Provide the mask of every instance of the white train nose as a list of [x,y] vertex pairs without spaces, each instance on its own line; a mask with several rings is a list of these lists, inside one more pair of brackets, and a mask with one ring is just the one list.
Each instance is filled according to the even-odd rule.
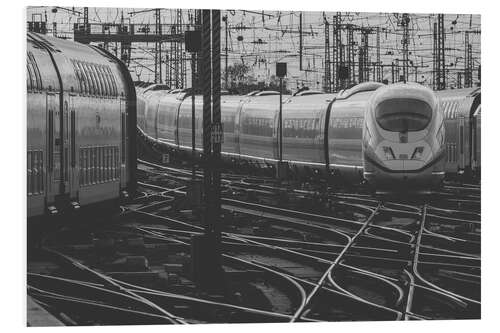
[[394,160],[389,160],[384,162],[386,168],[387,168],[394,171],[409,171],[409,172],[420,169],[420,168],[424,167],[425,163],[423,161],[406,159],[398,159]]

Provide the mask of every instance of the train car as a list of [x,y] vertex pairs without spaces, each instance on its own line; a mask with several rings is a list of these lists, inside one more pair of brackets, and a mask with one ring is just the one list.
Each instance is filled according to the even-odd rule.
[[[185,151],[192,151],[192,105],[191,94],[186,93],[179,97],[183,99],[183,101],[179,108],[178,117],[178,136],[177,143],[180,150]],[[202,121],[203,107],[203,96],[195,96],[195,148],[198,152],[203,150],[202,135],[203,125]]]
[[283,158],[288,164],[291,171],[294,175],[323,176],[328,173],[327,162],[328,156],[325,155],[325,146],[327,138],[325,135],[325,129],[328,125],[327,112],[336,95],[307,91],[303,91],[284,101],[282,109],[283,133]]
[[470,176],[479,175],[481,163],[480,156],[481,145],[480,144],[481,127],[480,120],[481,98],[480,88],[466,88],[462,89],[445,90],[436,92],[443,110],[445,119],[446,139],[446,156],[445,171],[451,175],[459,175]]
[[[448,122],[445,127],[442,109],[447,109],[431,90],[417,84],[400,83],[387,86],[377,82],[366,82],[335,94],[326,94],[318,92],[304,91],[293,96],[284,96],[282,105],[283,123],[283,159],[292,174],[323,177],[332,175],[349,183],[358,183],[367,181],[376,186],[382,186],[394,184],[398,186],[433,187],[440,183],[444,176],[444,161],[446,153],[444,138],[448,131],[452,132],[446,143],[453,141],[453,133]],[[279,93],[271,91],[263,91],[241,96],[221,96],[221,114],[224,131],[224,140],[222,146],[222,156],[235,162],[263,166],[276,166],[279,158]],[[167,143],[165,137],[171,138],[173,133],[177,151],[190,151],[192,142],[191,123],[192,104],[187,95],[178,94],[176,98],[165,98],[162,103],[156,102],[158,113],[171,112],[170,132],[154,137],[155,143]],[[469,108],[459,107],[471,114],[471,133],[469,137],[470,145],[476,147],[463,153],[471,156],[470,164],[478,165],[480,160],[479,137],[480,102],[477,98],[469,101]],[[197,96],[195,108],[196,146],[198,151],[202,150],[202,130],[203,105],[202,96]],[[159,128],[165,125],[152,118],[152,125]],[[173,126],[177,121],[177,133],[173,132]],[[411,127],[419,123],[423,128]]]
[[100,203],[114,201],[134,190],[136,162],[135,142],[136,124],[136,97],[133,82],[125,65],[111,54],[99,48],[28,32],[27,40],[27,196],[28,218],[35,218]]
[[369,183],[377,187],[391,187],[395,185],[399,187],[430,188],[438,186],[444,178],[445,133],[443,112],[433,91],[418,84],[396,84],[379,88],[370,99],[367,111],[363,133],[364,177]]
[[360,183],[363,179],[363,157],[362,148],[363,126],[368,105],[369,100],[373,93],[384,84],[373,82],[367,82],[355,86],[347,90],[340,92],[333,101],[329,111],[327,131],[328,145],[325,149],[328,151],[328,158],[327,162],[331,173],[340,177],[344,180],[351,183]]
[[138,129],[142,132],[146,127],[146,117],[145,113],[146,109],[146,104],[148,103],[151,92],[160,90],[169,91],[171,90],[165,85],[153,84],[148,84],[141,82],[136,83],[137,107],[137,125]]

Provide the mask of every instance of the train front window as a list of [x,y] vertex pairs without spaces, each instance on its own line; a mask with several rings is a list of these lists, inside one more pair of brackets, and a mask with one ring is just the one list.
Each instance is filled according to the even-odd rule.
[[378,124],[385,130],[395,132],[404,132],[419,131],[425,129],[432,117],[432,109],[426,102],[414,99],[389,99],[378,104],[375,110],[375,114]]

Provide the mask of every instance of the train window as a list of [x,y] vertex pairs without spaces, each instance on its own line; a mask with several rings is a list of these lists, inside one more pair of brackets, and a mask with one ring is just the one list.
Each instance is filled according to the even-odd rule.
[[30,87],[34,90],[36,90],[38,88],[37,85],[37,78],[35,74],[35,70],[31,61],[28,61],[28,68],[30,76],[32,86]]
[[110,87],[110,95],[115,96],[116,96],[115,88],[113,84],[114,82],[114,78],[111,72],[109,67],[107,65],[105,68],[105,71],[107,75],[108,83]]
[[79,73],[79,77],[81,89],[81,93],[84,94],[88,94],[87,79],[87,78],[79,61],[75,61],[75,67],[77,70],[78,75]]
[[104,85],[105,89],[105,93],[107,96],[111,96],[111,88],[109,85],[109,80],[107,74],[105,70],[105,66],[99,66],[99,71],[102,77],[102,81]]
[[88,64],[89,69],[91,72],[91,76],[93,77],[95,90],[95,95],[99,96],[102,95],[101,90],[101,88],[99,80],[97,73],[93,64]]
[[94,79],[95,87],[96,91],[96,95],[101,96],[102,94],[102,89],[99,78],[96,68],[94,64],[88,64],[89,68]]
[[41,76],[35,60],[33,54],[30,52],[28,52],[28,64],[31,66],[33,77],[32,76],[33,82],[33,88],[37,90],[42,90]]
[[77,66],[80,68],[80,72],[82,76],[82,83],[84,87],[83,92],[85,94],[91,94],[91,89],[90,87],[91,83],[90,78],[87,73],[83,63],[81,62],[77,62]]
[[97,91],[97,95],[100,96],[104,95],[104,90],[102,84],[101,77],[100,79],[99,71],[96,65],[92,64],[90,64],[91,69],[93,74],[96,81]]
[[78,68],[76,60],[71,60],[73,67],[73,69],[77,78],[79,84],[80,92],[84,91],[83,90],[82,83],[82,75],[81,75],[79,67]]
[[109,95],[105,78],[103,71],[103,67],[101,65],[97,65],[96,70],[98,74],[102,89],[102,92],[103,96],[109,96]]
[[111,83],[112,86],[113,96],[117,96],[118,95],[118,91],[114,75],[113,74],[111,71],[111,70],[107,65],[106,70],[108,73]]
[[89,94],[91,95],[95,95],[96,93],[96,85],[95,80],[91,72],[87,63],[83,62],[82,63],[82,67],[84,70],[84,71],[86,74],[88,81]]
[[377,122],[382,128],[389,131],[398,132],[419,131],[425,129],[432,117],[432,109],[426,102],[414,99],[399,99],[389,99],[382,102],[377,105],[375,111]]
[[102,67],[99,65],[95,65],[95,71],[97,75],[101,90],[101,95],[104,96],[108,96],[107,91],[103,75],[102,74]]
[[27,63],[27,76],[26,74],[27,80],[27,84],[28,90],[32,90],[33,85],[32,80],[32,75],[31,70],[29,65]]

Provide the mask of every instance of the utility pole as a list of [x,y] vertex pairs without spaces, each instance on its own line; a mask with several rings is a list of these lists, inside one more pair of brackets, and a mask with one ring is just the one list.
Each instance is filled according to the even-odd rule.
[[438,14],[437,39],[437,45],[438,49],[437,56],[438,54],[437,62],[438,76],[437,74],[438,85],[437,89],[442,90],[446,88],[446,72],[445,63],[445,42],[444,19],[444,14]]
[[382,70],[381,63],[380,44],[380,29],[381,28],[377,27],[376,32],[376,80],[377,82],[381,82],[382,80],[382,73],[381,68]]
[[469,31],[465,31],[465,46],[464,67],[464,87],[472,87],[472,75],[473,71],[472,50],[472,45],[471,45],[469,40],[470,36],[469,35]]
[[225,85],[225,89],[228,90],[228,16],[226,15],[221,19],[224,21],[225,25],[225,71],[224,75]]
[[303,69],[303,33],[302,28],[303,30],[302,23],[303,25],[302,18],[302,12],[300,12],[299,17],[299,70],[302,71]]
[[344,66],[342,59],[343,59],[342,54],[342,44],[340,24],[341,22],[341,14],[342,13],[338,12],[334,17],[334,36],[333,59],[334,87],[333,91],[338,91],[340,86],[340,78],[339,74],[341,66]]
[[220,165],[222,137],[221,106],[221,70],[220,66],[221,62],[220,32],[221,28],[221,21],[220,10],[212,10],[212,73],[213,77],[212,81],[213,93],[212,127],[211,132],[213,155],[213,170],[212,181],[214,208],[214,216],[213,231],[220,241],[220,224],[219,219],[221,207],[221,203],[220,199],[221,193],[221,184]]
[[86,33],[90,32],[89,20],[88,11],[88,7],[84,7],[84,29]]
[[196,116],[195,111],[195,106],[196,84],[196,58],[197,52],[201,51],[201,30],[194,30],[185,32],[185,46],[187,51],[191,53],[191,109],[192,145],[192,176],[193,186],[196,179],[195,171],[196,149],[196,143],[195,136],[196,124],[195,120]]
[[359,83],[369,81],[369,35],[371,32],[371,28],[361,28],[361,44],[359,48],[359,63],[358,67],[359,73]]
[[279,110],[278,123],[278,131],[279,149],[278,153],[279,155],[278,159],[277,171],[277,175],[276,175],[279,180],[285,179],[287,177],[288,165],[286,162],[283,162],[283,133],[282,129],[283,125],[282,116],[282,103],[283,83],[283,79],[287,73],[287,63],[276,63],[276,76],[278,76],[280,80]]
[[391,75],[392,83],[395,83],[395,65],[394,61],[392,61],[391,66]]
[[403,47],[403,80],[405,83],[408,81],[409,53],[408,47],[409,41],[409,26],[410,18],[408,14],[406,13],[405,12],[402,16],[401,24],[403,28],[402,49]]
[[[155,83],[162,83],[161,66],[161,42],[157,41],[159,42],[155,42],[155,72],[154,70],[155,80],[154,78]],[[158,8],[156,9],[155,10],[155,34],[157,35],[161,35],[161,16],[160,9]]]
[[433,53],[432,51],[433,57],[433,68],[432,75],[433,89],[436,90],[438,89],[438,80],[437,67],[438,59],[437,52],[438,54],[437,47],[437,39],[438,41],[437,34],[437,24],[435,21],[433,24]]
[[355,83],[355,59],[354,44],[353,27],[350,23],[348,26],[347,24],[347,65],[349,73],[349,77],[348,81],[350,84]]
[[324,48],[325,53],[324,58],[324,91],[327,92],[331,92],[331,74],[330,51],[330,26],[328,21],[325,16],[324,18],[325,30],[324,29],[325,35],[325,44]]
[[221,264],[220,206],[220,158],[222,138],[222,129],[220,107],[220,10],[202,10],[202,61],[203,103],[203,172],[204,176],[203,207],[202,219],[204,227],[204,234],[194,236],[192,240],[192,252],[193,274],[194,280],[200,287],[214,291],[220,291],[223,287],[223,272]]

